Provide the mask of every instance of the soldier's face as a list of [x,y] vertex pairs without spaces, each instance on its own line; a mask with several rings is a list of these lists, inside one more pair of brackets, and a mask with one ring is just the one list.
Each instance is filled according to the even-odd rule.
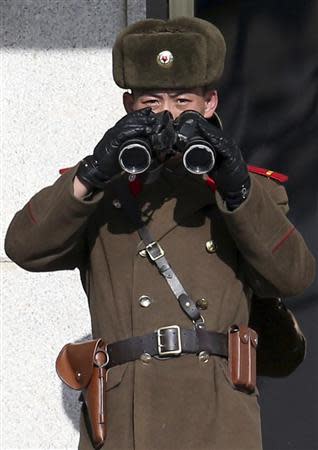
[[218,99],[217,92],[214,90],[205,91],[201,88],[193,88],[195,89],[181,90],[171,90],[139,91],[135,91],[131,94],[127,92],[124,93],[123,100],[126,111],[130,112],[144,108],[149,107],[156,113],[166,110],[170,112],[175,120],[182,112],[189,110],[200,112],[205,118],[211,118],[218,104]]

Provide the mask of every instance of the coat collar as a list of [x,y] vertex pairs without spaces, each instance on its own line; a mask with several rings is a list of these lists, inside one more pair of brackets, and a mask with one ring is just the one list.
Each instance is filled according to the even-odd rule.
[[189,227],[199,226],[204,219],[193,214],[206,206],[211,205],[215,203],[215,195],[211,189],[201,177],[189,174],[182,168],[178,167],[174,169],[163,169],[158,179],[153,183],[148,185],[144,185],[142,192],[138,195],[137,200],[142,212],[142,218],[149,228],[155,240],[159,240],[170,231],[178,225]]

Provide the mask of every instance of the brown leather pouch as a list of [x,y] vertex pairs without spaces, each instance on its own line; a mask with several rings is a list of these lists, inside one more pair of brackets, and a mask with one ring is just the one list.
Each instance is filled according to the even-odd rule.
[[306,339],[292,311],[286,307],[283,301],[279,298],[263,298],[257,297],[254,293],[251,303],[251,311],[249,324],[258,334],[257,363],[257,375],[276,377],[284,377],[290,375],[301,363],[304,359],[306,354]]
[[228,364],[231,380],[233,384],[237,389],[250,393],[254,392],[256,385],[256,350],[258,337],[256,332],[247,326],[243,325],[240,326],[234,325],[228,330]]
[[102,447],[105,441],[107,433],[106,408],[106,390],[107,372],[105,368],[108,361],[108,357],[105,344],[101,339],[97,339],[80,343],[65,345],[60,352],[56,361],[56,369],[59,376],[64,383],[73,389],[82,390],[82,397],[86,405],[90,424],[91,435],[94,447],[98,449]]

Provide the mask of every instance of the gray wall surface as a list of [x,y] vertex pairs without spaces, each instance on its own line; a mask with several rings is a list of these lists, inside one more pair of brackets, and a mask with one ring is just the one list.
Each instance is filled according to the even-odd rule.
[[15,212],[25,204],[33,194],[56,179],[60,168],[72,166],[93,150],[94,146],[109,127],[124,114],[121,98],[122,92],[112,81],[111,47],[118,32],[127,24],[146,17],[145,0],[0,0],[2,30],[1,35],[1,160],[2,173],[1,270],[2,330],[1,349],[2,388],[1,449],[76,449],[78,444],[78,430],[79,410],[78,394],[63,386],[55,372],[55,360],[64,343],[86,339],[90,334],[90,322],[86,298],[81,288],[78,271],[51,273],[28,273],[9,261],[4,252],[3,243],[6,230]]

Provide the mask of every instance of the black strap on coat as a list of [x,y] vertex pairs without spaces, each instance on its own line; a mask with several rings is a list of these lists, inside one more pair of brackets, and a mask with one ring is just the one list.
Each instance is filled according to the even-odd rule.
[[154,239],[146,225],[142,221],[140,209],[135,198],[134,198],[129,189],[129,185],[121,179],[118,182],[114,183],[114,188],[118,196],[123,208],[127,215],[136,227],[137,227],[138,233],[145,246],[145,251],[147,252],[148,258],[151,262],[155,263],[160,273],[165,279],[176,298],[181,308],[191,321],[195,324],[196,328],[203,329],[205,328],[204,320],[199,311],[194,301],[192,300],[183,287],[180,281],[172,269],[165,256],[164,250],[162,248]]

